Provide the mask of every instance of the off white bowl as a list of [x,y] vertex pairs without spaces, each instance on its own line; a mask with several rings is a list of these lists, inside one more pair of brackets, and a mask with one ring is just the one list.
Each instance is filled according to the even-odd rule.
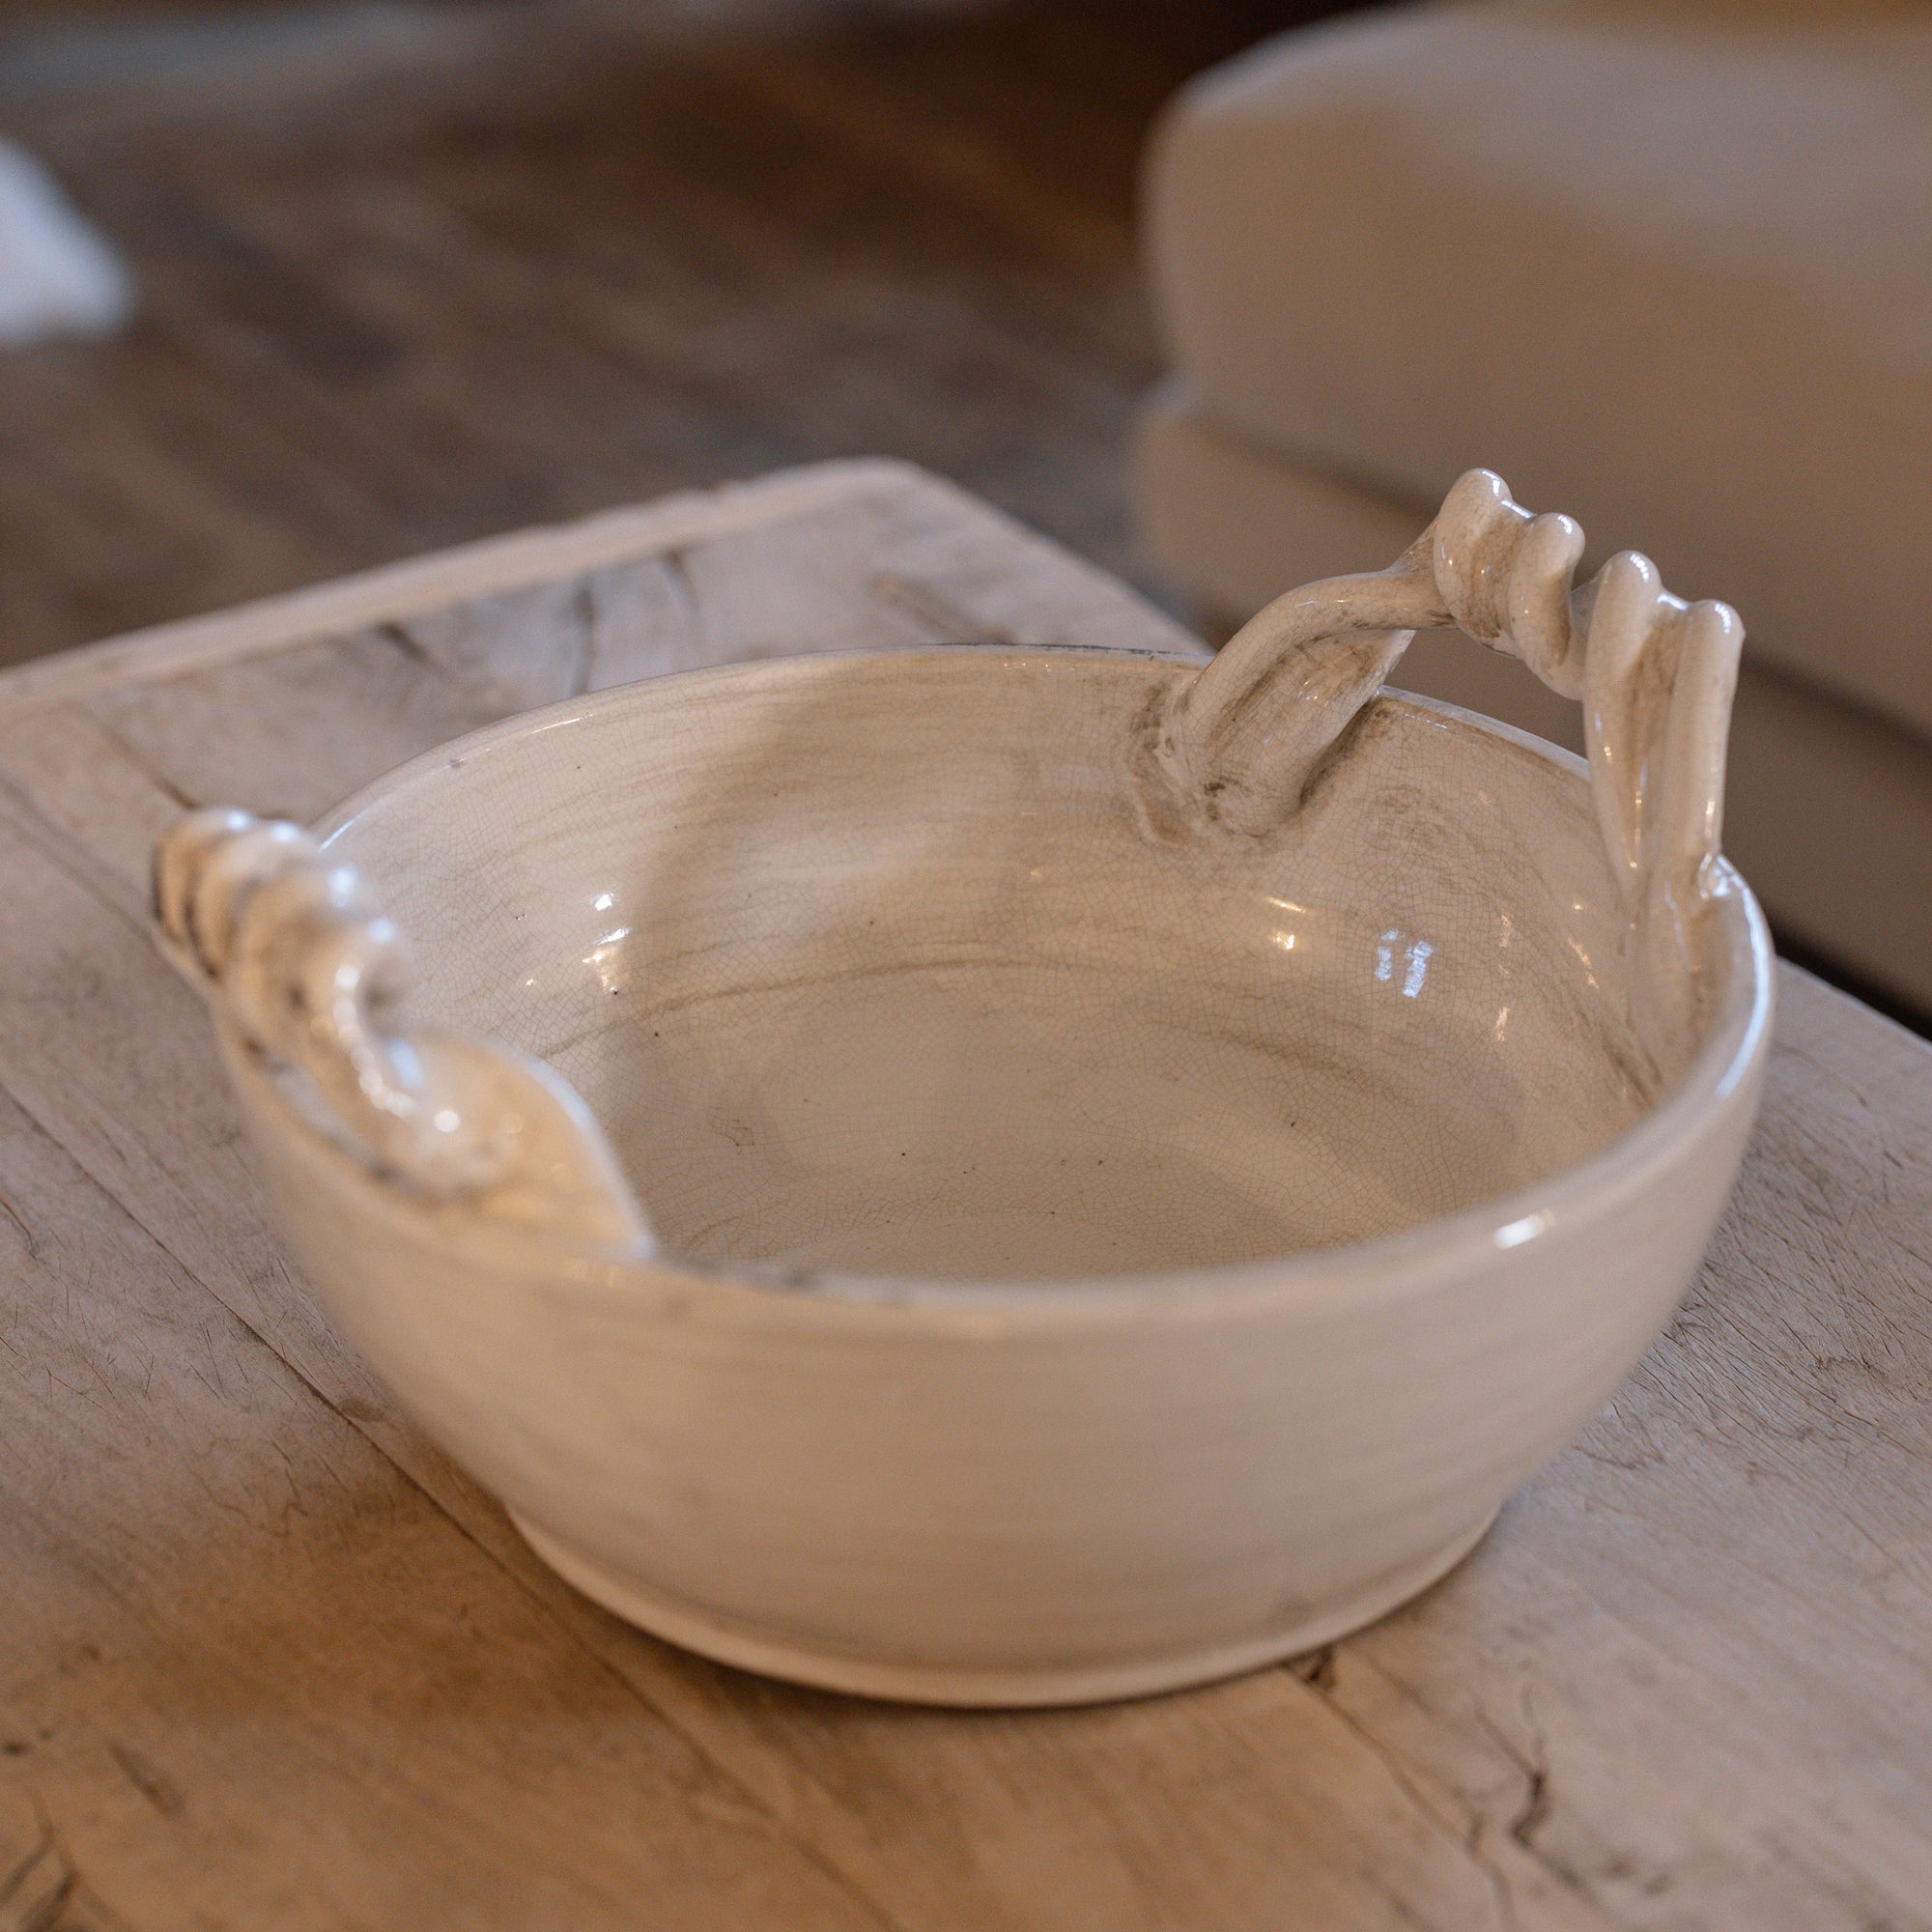
[[[1655,891],[1661,832],[1623,865],[1583,762],[1482,719],[1388,693],[1326,587],[1321,664],[1345,640],[1360,687],[1288,795],[1223,728],[1254,704],[1174,660],[1115,653],[959,646],[769,662],[631,686],[475,734],[384,780],[331,816],[322,845],[234,820],[183,835],[161,879],[173,948],[214,991],[226,1056],[276,1203],[327,1305],[415,1417],[507,1505],[535,1548],[585,1592],[657,1634],[735,1664],[875,1695],[998,1705],[1118,1697],[1218,1676],[1324,1642],[1409,1597],[1467,1552],[1508,1493],[1594,1413],[1670,1317],[1726,1200],[1753,1117],[1769,1033],[1773,957],[1755,903],[1713,850]],[[414,944],[408,1037],[369,1023],[389,940],[337,867],[346,862]],[[1283,683],[1281,623],[1248,657]],[[1659,593],[1647,625],[1696,617]]]

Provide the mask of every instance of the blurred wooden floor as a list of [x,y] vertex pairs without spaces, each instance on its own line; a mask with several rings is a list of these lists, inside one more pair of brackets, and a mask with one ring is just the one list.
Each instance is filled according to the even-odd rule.
[[1132,245],[1135,157],[1156,107],[1186,75],[1334,0],[1026,0],[923,11],[755,8],[733,25],[718,5],[480,3],[213,12],[187,20],[144,0],[131,11],[11,12],[0,29],[0,131],[29,143],[132,261],[144,297],[139,323],[121,340],[0,356],[0,663],[490,532],[815,457],[872,451],[907,456],[946,472],[1111,567],[1135,574],[1121,462],[1132,403],[1158,366]]

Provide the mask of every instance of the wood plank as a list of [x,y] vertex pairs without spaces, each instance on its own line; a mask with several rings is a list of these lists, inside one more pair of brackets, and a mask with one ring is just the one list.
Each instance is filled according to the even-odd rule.
[[1732,1205],[1685,1309],[1591,1430],[1510,1505],[1490,1543],[1428,1609],[1391,1619],[1335,1652],[1331,1696],[1377,1740],[1458,1785],[1513,1787],[1535,1848],[1631,1925],[1677,1926],[1694,1896],[1701,1922],[1767,1927],[1932,1924],[1932,1410],[1925,1399],[1932,1337],[1932,1049],[1811,978],[1780,971],[1781,1017],[1762,1122]]
[[139,1230],[13,1104],[0,1099],[0,1241],[8,1281],[0,1373],[0,1911],[22,1928],[107,1922],[136,1926],[388,1924],[634,1926],[640,1922],[878,1929],[890,1920],[833,1875],[512,1582],[462,1531]]
[[[656,558],[673,567],[701,553],[717,553],[702,569],[717,598],[741,596],[729,582],[729,558],[756,571],[760,546],[783,542],[797,561],[818,539],[831,549],[806,572],[820,592],[835,585],[855,612],[863,611],[862,584],[924,636],[980,641],[1076,642],[1199,653],[1200,641],[1118,580],[939,479],[902,464],[871,460],[816,465],[754,481],[605,513],[554,529],[522,531],[303,589],[291,595],[131,634],[0,672],[0,710],[21,715],[43,705],[81,702],[124,687],[210,670],[380,628],[446,623],[453,607],[476,605],[481,622],[491,602],[572,580],[597,581]],[[720,617],[716,636],[727,643],[737,629]],[[891,631],[869,641],[902,641],[903,632]],[[668,608],[661,620],[674,634],[678,619]],[[679,587],[668,587],[660,602],[676,604]],[[753,626],[770,635],[769,613]],[[797,522],[794,535],[773,535]]]
[[0,669],[0,706],[21,712],[41,704],[77,701],[129,682],[191,672],[444,610],[451,604],[585,573],[833,503],[919,475],[903,465],[863,461],[818,465],[711,491],[689,491],[633,507],[611,510],[560,526],[520,530],[303,587],[291,593],[159,625],[64,652],[56,657]]
[[428,659],[401,630],[374,630],[155,684],[143,683],[101,694],[85,704],[87,715],[171,795],[196,805],[235,805],[267,815],[310,820],[355,788],[411,757],[519,708],[505,692],[466,682]]
[[[1148,608],[942,489],[867,489],[603,561],[532,603],[505,603],[502,582],[434,625],[329,641],[289,625],[273,649],[0,716],[0,884],[34,914],[0,930],[0,1183],[28,1269],[0,1276],[0,1438],[48,1444],[0,1481],[0,1912],[106,1922],[421,1922],[424,1868],[449,1892],[449,1923],[604,1922],[607,1871],[637,1887],[623,1821],[687,1876],[690,1922],[1095,1927],[1750,1928],[1750,1932],[1932,1925],[1932,1049],[1790,970],[1765,1117],[1730,1213],[1683,1315],[1592,1429],[1518,1497],[1475,1557],[1413,1606],[1296,1667],[1143,1706],[1013,1717],[909,1712],[766,1685],[658,1646],[576,1596],[526,1550],[496,1505],[410,1425],[313,1306],[272,1235],[195,1001],[154,954],[138,898],[146,835],[204,781],[317,797],[368,758],[519,694],[776,645],[783,608],[806,643],[956,635],[1066,636],[1160,647],[1173,634]],[[298,1824],[265,1809],[235,1767],[275,1762],[310,1795]],[[514,1816],[504,1837],[446,1790],[469,1756]],[[243,1694],[216,1694],[218,1646],[240,1646]],[[328,1849],[328,1877],[295,1897],[305,1846]],[[183,1670],[185,1719],[156,1703]]]

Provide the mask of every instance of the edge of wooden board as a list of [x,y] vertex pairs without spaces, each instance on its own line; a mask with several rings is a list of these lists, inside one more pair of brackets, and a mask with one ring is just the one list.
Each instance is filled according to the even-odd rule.
[[791,517],[877,489],[932,489],[952,494],[955,487],[912,464],[884,457],[822,462],[710,489],[688,491],[597,513],[572,523],[529,527],[393,562],[299,589],[112,637],[0,670],[0,712],[16,714],[87,697],[127,683],[193,671],[391,621],[401,621],[459,600],[490,595],[604,567]]

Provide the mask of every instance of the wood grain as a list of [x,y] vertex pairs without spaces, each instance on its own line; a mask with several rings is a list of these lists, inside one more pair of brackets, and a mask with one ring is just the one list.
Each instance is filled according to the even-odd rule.
[[[384,622],[366,583],[315,592],[302,608],[356,615],[333,636],[269,608],[224,629],[164,632],[0,687],[0,1927],[699,1925],[1047,1928],[1807,1928],[1932,1926],[1932,1049],[1788,968],[1765,1119],[1712,1256],[1679,1319],[1586,1435],[1518,1496],[1469,1562],[1403,1613],[1297,1665],[1144,1705],[1017,1717],[904,1711],[771,1686],[672,1652],[582,1601],[530,1555],[495,1504],[406,1421],[310,1303],[268,1223],[195,1001],[157,958],[141,911],[146,841],[190,797],[314,806],[393,754],[540,695],[748,651],[978,633],[1168,647],[1173,627],[1091,569],[928,478],[859,464],[744,491],[629,525],[631,551],[513,548],[469,558],[440,615],[405,597]],[[548,587],[515,576],[558,554],[595,558]]]

